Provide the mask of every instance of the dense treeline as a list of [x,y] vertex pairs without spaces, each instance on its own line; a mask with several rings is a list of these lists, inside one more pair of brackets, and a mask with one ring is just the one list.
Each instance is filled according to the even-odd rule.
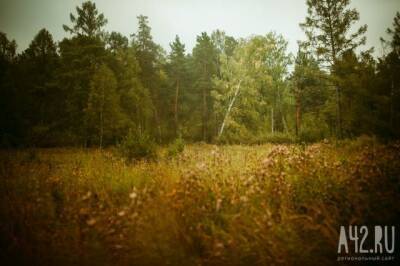
[[360,48],[365,42],[366,25],[353,32],[349,29],[359,18],[358,11],[348,8],[349,0],[320,1],[307,0],[308,14],[301,26],[308,39],[299,43],[298,54],[294,56],[287,52],[287,42],[280,34],[272,33],[237,40],[218,29],[210,34],[204,32],[197,36],[197,43],[190,54],[177,36],[171,44],[169,54],[153,41],[147,16],[138,16],[139,26],[129,38],[117,32],[105,32],[106,18],[92,2],[84,2],[70,17],[70,24],[62,27],[71,35],[57,44],[46,29],[40,30],[26,50],[17,55],[15,41],[8,39],[5,33],[0,33],[0,94],[1,118],[0,137],[2,146],[56,146],[65,145],[100,146],[116,144],[129,133],[149,136],[161,144],[180,137],[189,141],[257,143],[281,138],[313,141],[329,137],[346,138],[367,134],[387,138],[400,137],[400,12],[396,15],[392,28],[387,30],[390,40],[382,40],[388,52],[376,60],[372,55],[372,49],[364,51]]

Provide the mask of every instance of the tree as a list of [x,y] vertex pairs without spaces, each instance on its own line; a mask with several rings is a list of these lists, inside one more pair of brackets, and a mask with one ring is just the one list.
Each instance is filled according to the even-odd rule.
[[[338,60],[347,50],[352,50],[365,43],[366,39],[364,35],[367,29],[366,25],[359,27],[355,32],[350,34],[350,29],[359,19],[359,14],[357,10],[348,8],[350,0],[326,0],[322,1],[316,0],[307,0],[307,4],[308,8],[305,22],[300,24],[301,28],[305,31],[308,40],[303,44],[313,48],[319,60],[323,63],[327,63],[331,70],[331,75],[335,75],[334,67]],[[336,83],[336,118],[337,134],[341,139],[343,136],[342,131],[341,89]]]
[[[283,91],[285,87],[283,86],[288,64],[291,61],[286,53],[286,42],[283,38],[272,33],[263,36],[255,36],[246,40],[242,40],[234,51],[232,57],[221,56],[220,60],[221,68],[221,77],[214,79],[216,89],[213,94],[215,101],[215,109],[221,120],[218,134],[220,138],[223,135],[225,127],[230,128],[229,138],[237,140],[254,137],[266,132],[268,109],[276,106],[280,112],[284,121],[283,111],[284,95]],[[270,127],[272,127],[273,119],[271,119]]]
[[96,4],[90,1],[87,1],[82,3],[81,7],[76,7],[77,16],[71,13],[70,14],[70,20],[73,25],[72,26],[62,25],[65,31],[75,35],[81,36],[94,37],[99,36],[102,32],[102,28],[107,24],[107,20],[102,13],[99,13],[96,7]]
[[174,105],[174,113],[175,135],[177,136],[180,130],[179,119],[179,102],[180,90],[182,87],[182,83],[184,83],[185,76],[187,75],[186,65],[185,50],[185,45],[181,43],[181,42],[178,36],[176,36],[174,42],[170,44],[171,50],[169,57],[170,61],[169,65],[169,69],[170,77],[175,86]]
[[359,57],[352,51],[347,51],[338,61],[336,67],[337,83],[343,88],[342,95],[342,100],[346,111],[343,115],[343,129],[347,136],[353,137],[363,134],[374,134],[377,120],[376,113],[376,106],[374,103],[376,99],[376,93],[375,89],[376,85],[376,63],[373,57],[368,53],[362,53]]
[[74,142],[82,142],[85,146],[89,139],[88,125],[84,118],[83,112],[87,105],[89,97],[90,80],[94,73],[97,67],[105,62],[107,57],[104,40],[101,37],[102,30],[107,21],[104,17],[96,8],[95,4],[90,2],[84,2],[81,7],[76,8],[78,14],[77,17],[71,14],[70,19],[73,24],[72,28],[64,26],[65,30],[73,34],[73,37],[69,39],[65,38],[59,43],[61,62],[59,70],[59,84],[65,94],[65,115],[62,116],[66,134],[73,135],[68,139],[74,139]]
[[1,61],[2,63],[5,61],[9,62],[13,60],[15,58],[17,45],[15,41],[16,40],[9,41],[6,34],[2,32],[0,32],[0,51]]
[[[232,57],[227,57],[227,55],[221,55],[220,60],[220,78],[215,78],[214,82],[216,89],[212,94],[215,102],[215,110],[219,115],[222,118],[218,132],[218,138],[221,138],[226,125],[232,128],[241,137],[248,133],[245,125],[249,123],[254,115],[245,116],[243,112],[254,111],[256,108],[262,101],[253,101],[258,98],[260,100],[260,93],[255,86],[251,86],[250,83],[253,82],[250,68],[255,58],[248,54],[246,47],[246,42],[242,41],[238,46]],[[243,103],[238,104],[240,91],[241,93],[241,99],[244,99]],[[241,108],[235,108],[233,115],[231,113],[235,103]],[[246,121],[238,121],[239,117],[244,117]],[[270,78],[269,75],[262,76],[265,78]],[[237,118],[235,120],[235,114],[239,114]],[[252,112],[252,114],[258,114],[253,112]]]
[[215,46],[219,54],[224,54],[228,56],[232,56],[235,49],[238,44],[238,42],[234,37],[226,35],[227,34],[223,31],[219,30],[214,30],[211,35],[211,39]]
[[[380,130],[381,134],[388,135],[391,137],[400,136],[400,105],[395,103],[400,102],[400,79],[398,73],[400,73],[400,13],[397,12],[393,22],[393,28],[388,28],[386,32],[391,36],[391,40],[386,40],[382,39],[383,42],[390,45],[391,51],[381,59],[378,65],[378,71],[377,75],[379,86],[379,92],[381,105],[379,109],[380,113],[380,119],[381,123]],[[388,124],[385,123],[381,121],[388,121]]]
[[116,137],[121,125],[121,121],[123,120],[120,105],[120,100],[117,91],[117,82],[113,73],[106,65],[100,65],[92,77],[90,84],[90,90],[88,102],[85,112],[88,121],[89,129],[92,129],[97,132],[97,137],[100,149],[103,147],[104,139],[111,140]]
[[109,34],[106,35],[106,44],[108,49],[111,53],[116,54],[118,51],[127,49],[128,47],[129,42],[127,37],[124,36],[120,33],[114,31]]
[[15,63],[17,45],[15,40],[9,40],[6,34],[0,31],[0,125],[0,146],[15,144],[18,141],[12,140],[17,138],[16,136],[20,135],[22,130],[19,130],[18,108],[16,105],[18,97],[16,94],[15,89],[13,75],[13,70]]
[[[313,113],[313,119],[320,122],[320,119],[318,119],[319,113],[323,106],[325,105],[327,96],[326,79],[325,73],[320,69],[317,61],[312,56],[312,54],[299,48],[295,61],[294,71],[291,76],[292,84],[292,90],[295,100],[295,132],[296,136],[299,136],[302,130],[302,121],[303,113]],[[310,134],[310,129],[306,129]],[[320,130],[323,127],[319,127]]]
[[147,16],[141,15],[137,17],[139,26],[137,33],[132,35],[133,38],[132,45],[136,53],[136,57],[138,61],[141,70],[140,75],[141,82],[145,88],[149,90],[152,102],[153,110],[153,123],[152,128],[156,129],[156,133],[158,136],[158,140],[161,141],[162,136],[161,113],[162,99],[160,95],[161,94],[160,89],[164,73],[161,68],[159,63],[160,57],[160,47],[154,43],[151,33],[151,28],[149,24]]
[[20,97],[24,99],[24,116],[26,120],[26,124],[29,125],[30,141],[38,143],[39,142],[48,141],[47,135],[60,128],[58,121],[62,104],[63,96],[57,84],[57,70],[59,63],[59,57],[57,53],[57,47],[52,36],[46,29],[41,29],[34,38],[27,49],[21,54],[18,66],[20,73],[24,75],[24,79],[16,81],[21,91]]
[[396,15],[393,21],[392,26],[393,24],[393,29],[389,28],[386,30],[387,34],[391,36],[391,40],[390,41],[384,40],[386,39],[381,38],[382,41],[387,43],[390,44],[391,47],[394,52],[399,53],[400,53],[400,12],[396,12]]
[[137,132],[142,135],[143,131],[148,131],[151,124],[154,106],[148,89],[142,85],[140,78],[140,67],[133,48],[128,48],[124,50],[120,50],[116,55],[117,65],[114,71],[118,81],[118,89],[121,99],[121,106],[124,112],[131,123],[128,127],[135,127]]
[[201,97],[201,111],[202,115],[201,124],[201,133],[203,141],[211,141],[210,122],[210,116],[212,105],[211,100],[212,82],[212,78],[217,72],[217,60],[218,60],[216,48],[213,43],[211,39],[205,31],[199,36],[197,36],[197,41],[196,45],[193,49],[193,56],[194,66],[196,70],[196,80],[197,78],[196,87],[200,91]]

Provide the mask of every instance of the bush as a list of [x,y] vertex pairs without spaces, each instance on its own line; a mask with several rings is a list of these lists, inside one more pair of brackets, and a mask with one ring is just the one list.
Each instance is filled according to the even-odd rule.
[[323,131],[318,129],[313,129],[305,128],[307,129],[302,129],[299,134],[298,140],[301,142],[310,143],[314,143],[323,140],[325,137],[325,135]]
[[243,130],[241,133],[236,135],[231,133],[226,132],[221,138],[217,139],[217,144],[244,144],[248,145],[259,144],[269,143],[276,144],[290,144],[295,142],[295,137],[289,133],[277,132],[273,133],[269,133],[251,134]]
[[301,127],[298,138],[298,141],[308,143],[313,143],[318,142],[328,137],[329,135],[329,130],[328,126],[324,120],[322,118],[315,116],[315,114],[310,113],[306,113],[303,115]]
[[178,155],[184,151],[185,145],[184,140],[180,137],[176,139],[175,140],[175,141],[168,146],[167,152],[167,156],[170,157],[174,157]]
[[276,133],[264,135],[261,139],[260,142],[263,143],[282,144],[290,144],[295,142],[295,137],[287,133],[276,132]]
[[340,140],[338,144],[342,147],[346,147],[351,150],[356,150],[363,149],[366,147],[371,147],[375,146],[379,144],[379,140],[374,136],[362,135],[354,139],[346,139]]
[[152,139],[149,135],[144,133],[140,134],[134,133],[130,131],[127,136],[123,139],[121,143],[118,147],[118,149],[123,157],[130,161],[134,160],[143,159],[156,159],[156,145]]

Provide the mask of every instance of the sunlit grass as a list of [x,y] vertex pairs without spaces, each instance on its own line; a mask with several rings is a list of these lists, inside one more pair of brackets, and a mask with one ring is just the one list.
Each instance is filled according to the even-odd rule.
[[79,264],[102,265],[256,265],[310,263],[317,259],[323,264],[335,264],[339,226],[351,224],[394,224],[400,212],[398,204],[391,204],[399,199],[399,184],[400,162],[396,159],[400,150],[400,144],[381,145],[373,141],[358,140],[337,145],[324,143],[307,146],[295,145],[221,146],[201,144],[187,146],[183,153],[171,158],[161,149],[157,160],[129,163],[112,150],[46,149],[1,152],[0,178],[0,199],[1,241],[5,258],[17,264],[66,265]]

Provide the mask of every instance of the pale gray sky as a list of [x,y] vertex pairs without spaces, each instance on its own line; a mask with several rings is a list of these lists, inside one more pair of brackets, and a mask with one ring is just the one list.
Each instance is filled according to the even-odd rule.
[[[95,2],[99,10],[104,13],[109,22],[106,29],[120,32],[127,36],[136,31],[137,27],[136,15],[143,14],[149,16],[154,40],[169,51],[169,44],[177,33],[186,45],[189,53],[195,44],[197,35],[204,31],[210,32],[216,29],[225,30],[227,34],[237,37],[246,37],[253,34],[264,34],[270,31],[274,31],[283,35],[289,42],[289,51],[295,53],[297,49],[297,40],[303,39],[304,35],[299,26],[306,16],[306,0],[154,0],[96,0]],[[0,0],[0,31],[7,33],[8,37],[16,40],[20,51],[26,48],[36,33],[43,27],[47,28],[53,35],[54,39],[58,41],[67,35],[62,28],[62,24],[69,24],[69,12],[75,12],[75,6],[80,5],[81,0]],[[385,29],[391,25],[396,12],[400,10],[400,0],[352,0],[352,6],[356,7],[360,13],[360,24],[368,24],[367,41],[367,47],[375,46],[376,56],[381,54],[380,36],[385,36]]]

